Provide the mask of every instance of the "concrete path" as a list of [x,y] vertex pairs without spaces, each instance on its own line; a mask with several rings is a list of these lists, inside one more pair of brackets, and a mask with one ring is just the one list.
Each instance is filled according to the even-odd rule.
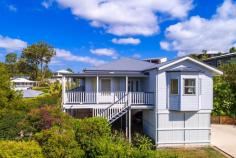
[[216,124],[212,125],[211,140],[211,144],[222,150],[228,154],[236,158],[236,126],[230,125],[214,125]]

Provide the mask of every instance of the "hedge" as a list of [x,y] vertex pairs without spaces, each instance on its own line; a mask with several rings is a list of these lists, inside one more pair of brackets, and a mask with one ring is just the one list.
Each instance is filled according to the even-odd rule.
[[42,151],[40,147],[37,142],[33,141],[0,141],[0,157],[3,158],[13,158],[11,157],[20,158],[42,158],[44,157],[42,153]]

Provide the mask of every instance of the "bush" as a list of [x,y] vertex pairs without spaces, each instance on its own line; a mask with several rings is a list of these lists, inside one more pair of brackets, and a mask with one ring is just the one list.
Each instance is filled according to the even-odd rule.
[[2,109],[4,110],[0,110],[0,139],[15,139],[19,136],[20,130],[17,124],[24,119],[26,113],[25,113],[21,111],[17,111],[12,109],[8,110],[9,109]]
[[41,149],[39,145],[34,141],[27,141],[29,142],[21,141],[0,141],[0,157],[5,158],[13,158],[11,157],[20,158],[43,158],[42,150]]
[[133,140],[133,145],[140,150],[149,150],[153,149],[154,146],[151,139],[144,135],[138,134],[140,133],[135,133]]
[[55,158],[68,158],[66,157],[75,158],[83,157],[84,153],[81,149],[78,143],[76,142],[75,137],[74,131],[71,129],[65,129],[57,127],[52,127],[52,128],[48,130],[44,130],[39,133],[35,134],[35,139],[38,141],[42,148],[44,156],[46,157]]
[[48,94],[44,94],[44,95],[36,97],[37,98],[27,98],[23,99],[24,105],[25,106],[21,109],[30,110],[34,108],[37,108],[44,105],[54,105],[54,106],[58,105],[59,98],[56,96],[52,96]]
[[85,118],[87,119],[78,120],[76,124],[76,130],[75,128],[76,134],[76,138],[78,142],[81,146],[81,148],[85,151],[86,157],[95,157],[99,155],[104,155],[107,150],[111,133],[111,129],[106,119],[100,118]]
[[226,115],[231,116],[235,110],[236,100],[235,95],[233,91],[233,89],[229,83],[230,82],[226,82],[222,77],[215,77],[214,80],[214,105],[213,114],[216,115]]
[[36,109],[32,109],[26,116],[24,120],[23,120],[18,124],[19,126],[25,134],[30,133],[34,133],[39,132],[42,130],[49,129],[54,126],[56,125],[57,126],[65,128],[72,128],[73,126],[74,119],[73,119],[68,115],[67,114],[62,112],[61,109],[58,108],[54,106],[43,106],[41,107]]
[[58,96],[56,97],[60,98],[62,94],[62,86],[60,82],[58,81],[54,82],[56,83],[51,84],[49,88],[50,88],[49,91],[52,96]]

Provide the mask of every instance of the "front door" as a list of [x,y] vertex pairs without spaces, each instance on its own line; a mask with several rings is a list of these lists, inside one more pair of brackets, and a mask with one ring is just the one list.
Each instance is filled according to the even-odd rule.
[[113,101],[112,97],[113,99],[111,92],[111,79],[101,79],[101,89],[100,96],[99,100],[101,100],[98,102],[105,103],[111,103]]
[[138,79],[130,79],[128,82],[128,91],[131,92],[140,92],[140,80]]
[[104,92],[111,92],[111,80],[109,79],[101,79],[101,91]]

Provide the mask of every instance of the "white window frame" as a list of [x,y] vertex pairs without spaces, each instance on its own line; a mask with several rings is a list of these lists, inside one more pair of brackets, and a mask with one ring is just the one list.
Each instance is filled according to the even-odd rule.
[[[193,96],[197,95],[197,83],[195,82],[197,82],[196,78],[183,78],[183,95],[188,96]],[[193,86],[185,86],[185,81],[187,80],[194,80],[195,85]],[[185,92],[185,88],[194,88],[194,94],[186,94]]]

